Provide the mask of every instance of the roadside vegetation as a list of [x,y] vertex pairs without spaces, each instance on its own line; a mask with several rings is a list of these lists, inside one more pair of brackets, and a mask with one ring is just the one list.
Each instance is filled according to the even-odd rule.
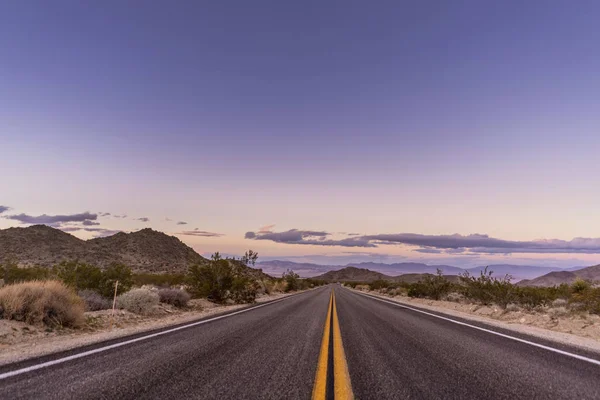
[[505,310],[519,308],[530,310],[539,310],[553,308],[559,308],[567,312],[587,312],[600,315],[600,287],[595,287],[590,281],[578,280],[570,285],[564,284],[552,287],[536,287],[518,286],[512,283],[512,279],[509,275],[502,277],[493,277],[493,271],[486,269],[477,276],[467,274],[459,275],[459,282],[450,282],[439,269],[436,275],[428,275],[423,279],[415,283],[397,282],[385,280],[374,281],[369,283],[353,282],[344,282],[346,286],[361,289],[366,289],[393,296],[397,295],[418,298],[425,298],[435,300],[445,300],[483,305],[493,305]]
[[175,309],[187,309],[192,299],[204,299],[217,304],[241,304],[254,303],[258,296],[302,290],[325,284],[327,282],[301,278],[292,271],[288,271],[280,278],[272,278],[258,270],[247,268],[256,265],[259,254],[249,249],[241,258],[224,258],[217,252],[206,263],[191,265],[185,274],[167,273],[163,274],[135,273],[127,266],[120,264],[113,264],[104,269],[78,261],[64,262],[52,268],[35,267],[21,268],[15,263],[0,264],[0,319],[11,319],[33,324],[44,324],[50,327],[79,327],[85,319],[84,312],[112,309],[116,282],[118,281],[117,289],[116,308],[142,315],[152,315],[161,305]]

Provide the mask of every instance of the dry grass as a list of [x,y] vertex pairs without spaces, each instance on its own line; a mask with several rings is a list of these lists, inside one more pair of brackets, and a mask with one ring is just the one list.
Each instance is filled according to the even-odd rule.
[[31,281],[6,286],[0,289],[0,315],[5,319],[10,319],[25,322],[29,324],[43,324],[53,327],[79,327],[84,321],[84,305],[82,300],[69,288],[59,281]]

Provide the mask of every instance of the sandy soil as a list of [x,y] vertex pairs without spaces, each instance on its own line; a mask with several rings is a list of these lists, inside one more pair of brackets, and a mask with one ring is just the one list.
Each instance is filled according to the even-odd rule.
[[405,296],[392,296],[368,290],[360,290],[366,293],[407,305],[442,312],[446,314],[481,322],[522,333],[571,345],[600,353],[600,315],[591,315],[585,312],[569,312],[564,307],[548,308],[537,310],[527,310],[515,307],[510,307],[506,310],[491,306],[485,306],[453,301],[440,301],[412,298]]
[[[223,306],[215,304],[203,299],[190,300],[190,307],[185,310],[180,310],[170,306],[161,304],[151,315],[141,316],[122,310],[116,310],[113,318],[111,310],[86,312],[86,325],[79,329],[51,329],[44,326],[33,326],[20,322],[0,319],[0,366],[33,357],[41,356],[107,340],[190,321],[227,311],[232,311],[248,305],[229,305]],[[257,303],[278,299],[290,295],[278,293],[257,298]]]

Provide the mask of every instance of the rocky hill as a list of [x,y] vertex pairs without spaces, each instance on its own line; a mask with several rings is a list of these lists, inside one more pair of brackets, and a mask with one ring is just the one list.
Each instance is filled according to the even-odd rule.
[[384,274],[366,269],[353,267],[346,267],[342,269],[333,271],[329,271],[321,275],[313,277],[315,279],[319,279],[329,281],[346,281],[369,282],[377,280],[390,280],[393,278]]
[[559,285],[564,283],[569,284],[573,283],[577,278],[595,282],[600,282],[600,265],[596,265],[572,271],[560,271],[552,272],[534,279],[528,280],[524,280],[518,283],[519,286],[552,286]]
[[50,267],[63,261],[78,260],[104,268],[114,262],[126,264],[138,272],[185,272],[190,264],[207,262],[204,258],[177,238],[151,229],[144,229],[140,231],[131,233],[119,233],[112,236],[84,241],[60,230],[43,225],[37,225],[25,228],[11,228],[0,231],[0,263],[15,262],[21,266],[39,266]]

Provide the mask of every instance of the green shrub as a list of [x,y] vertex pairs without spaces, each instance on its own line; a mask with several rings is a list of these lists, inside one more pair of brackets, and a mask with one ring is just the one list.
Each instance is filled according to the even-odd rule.
[[246,303],[254,303],[257,296],[258,290],[258,285],[254,282],[248,278],[243,276],[239,276],[233,279],[231,291],[231,297],[235,303],[239,304]]
[[98,290],[101,286],[104,278],[102,270],[100,268],[87,264],[76,261],[64,262],[58,265],[53,268],[55,275],[67,285],[77,290]]
[[409,297],[423,297],[438,300],[449,294],[453,287],[452,283],[447,280],[442,274],[442,271],[438,269],[436,275],[427,275],[420,281],[409,286],[407,293]]
[[53,327],[78,327],[84,322],[84,305],[82,300],[69,288],[61,281],[33,281],[14,284],[3,287],[0,291],[0,318],[11,319],[32,324],[43,324]]
[[47,280],[52,278],[51,270],[47,268],[37,266],[20,268],[16,263],[10,263],[0,268],[0,279],[4,280],[5,284],[10,284],[22,282],[41,280]]
[[141,288],[139,289],[134,289],[122,294],[117,297],[117,307],[137,314],[146,315],[152,313],[159,303],[160,299],[159,294],[154,291],[147,289]]
[[186,291],[178,289],[162,289],[158,291],[159,298],[161,303],[169,304],[179,308],[182,308],[186,307],[190,299],[190,295]]
[[233,283],[234,276],[232,267],[228,260],[224,260],[219,258],[203,265],[194,265],[189,268],[188,278],[190,289],[193,295],[199,297],[205,297],[210,300],[217,303],[224,303],[229,298]]
[[115,283],[118,280],[118,293],[123,293],[129,291],[133,285],[133,276],[130,268],[121,264],[113,264],[102,272],[102,278],[97,289],[98,292],[103,296],[110,298],[114,297]]
[[512,278],[508,275],[500,279],[493,277],[493,271],[488,271],[487,267],[481,272],[479,277],[472,276],[467,272],[460,276],[462,284],[463,295],[467,298],[485,305],[495,304],[503,308],[516,299],[517,295],[516,287],[510,282]]
[[299,275],[292,270],[288,269],[282,276],[286,283],[286,287],[285,291],[287,292],[300,290],[301,288],[300,286],[301,284]]
[[370,283],[369,284],[369,289],[372,290],[376,290],[385,289],[391,286],[391,282],[390,282],[386,280],[376,280]]

